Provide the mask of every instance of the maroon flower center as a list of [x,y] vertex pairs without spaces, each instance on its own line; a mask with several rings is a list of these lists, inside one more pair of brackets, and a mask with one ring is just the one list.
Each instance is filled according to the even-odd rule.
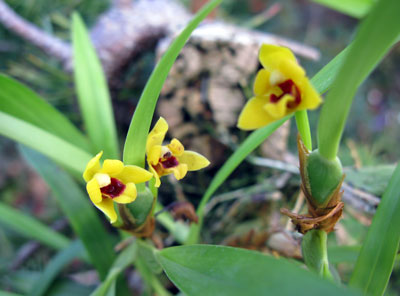
[[287,107],[290,108],[294,108],[298,106],[300,104],[301,100],[301,95],[299,90],[295,83],[290,79],[276,85],[282,90],[282,94],[278,96],[274,94],[270,94],[270,102],[272,103],[276,103],[280,101],[286,94],[292,95],[293,96],[295,100],[287,103]]
[[164,160],[161,160],[160,158],[160,163],[161,163],[164,169],[172,168],[178,166],[179,164],[178,160],[174,156],[170,155],[169,154],[166,158],[164,154]]
[[111,178],[111,183],[107,186],[101,188],[102,195],[103,194],[104,194],[112,198],[114,198],[120,196],[124,191],[126,187],[122,182],[117,179],[113,178]]

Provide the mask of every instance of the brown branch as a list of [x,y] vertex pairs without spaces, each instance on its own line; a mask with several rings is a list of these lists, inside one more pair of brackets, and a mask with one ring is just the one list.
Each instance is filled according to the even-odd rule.
[[[92,41],[97,51],[106,73],[109,78],[113,77],[141,53],[154,47],[162,37],[175,35],[189,20],[192,16],[179,2],[171,0],[139,0],[135,1],[125,0],[114,0],[110,9],[100,16],[90,33]],[[6,5],[4,1],[0,0],[0,23],[24,39],[38,47],[48,54],[62,61],[66,70],[71,71],[73,66],[71,45],[45,32],[36,26],[20,17]],[[206,40],[212,31],[215,40],[226,40],[234,34],[238,40],[251,39],[257,43],[266,42],[288,46],[296,53],[308,58],[317,59],[319,55],[318,51],[310,47],[273,35],[239,28],[219,22],[210,22],[208,26],[198,30],[197,36]]]
[[48,34],[33,24],[25,20],[17,14],[2,0],[0,0],[0,21],[4,26],[18,35],[44,51],[46,53],[58,59],[63,62],[66,62],[70,60],[72,55],[71,46],[58,38],[49,34]]

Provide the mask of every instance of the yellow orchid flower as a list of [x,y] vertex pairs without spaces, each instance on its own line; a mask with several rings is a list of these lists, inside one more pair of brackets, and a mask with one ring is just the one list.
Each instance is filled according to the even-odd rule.
[[259,59],[263,67],[257,74],[254,85],[254,92],[255,96],[249,100],[240,114],[238,122],[238,128],[245,130],[251,130],[259,128],[279,119],[293,112],[306,109],[314,109],[318,107],[322,101],[319,95],[315,90],[306,76],[302,67],[298,64],[294,55],[288,48],[272,45],[262,44],[259,54]]
[[146,146],[147,161],[149,166],[149,168],[156,180],[155,186],[159,187],[161,183],[160,177],[171,174],[173,174],[177,180],[184,178],[188,171],[194,171],[199,170],[209,165],[210,162],[203,156],[196,152],[185,150],[183,145],[175,138],[167,145],[162,145],[163,141],[168,130],[168,125],[164,118],[160,117],[156,124],[148,136]]
[[137,198],[137,192],[135,184],[145,182],[152,178],[152,174],[146,170],[136,166],[130,165],[124,165],[122,161],[106,159],[101,167],[100,162],[100,158],[102,157],[103,151],[102,151],[89,161],[83,174],[83,178],[87,183],[86,188],[92,203],[106,215],[107,215],[111,223],[117,222],[117,214],[114,207],[114,202],[122,204],[132,203]]

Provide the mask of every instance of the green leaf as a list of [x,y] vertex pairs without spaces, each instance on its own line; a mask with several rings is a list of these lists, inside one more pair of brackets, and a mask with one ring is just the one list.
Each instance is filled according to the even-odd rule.
[[144,295],[154,295],[152,294],[159,296],[172,296],[165,288],[163,285],[156,276],[148,267],[143,258],[139,256],[135,262],[135,266],[143,279],[146,287]]
[[361,248],[362,247],[358,245],[350,246],[341,246],[335,245],[337,246],[332,246],[328,247],[329,261],[331,264],[340,263],[344,262],[355,263],[360,252]]
[[154,274],[159,274],[163,271],[159,263],[155,257],[154,248],[153,246],[146,242],[142,240],[138,240],[138,254],[140,257],[142,262],[146,265],[147,269],[151,271]]
[[87,152],[89,149],[89,143],[85,136],[61,113],[30,89],[24,85],[13,79],[4,75],[0,74],[0,111],[32,124],[63,139],[68,142],[81,148]]
[[189,37],[192,32],[198,25],[216,6],[220,4],[222,0],[212,0],[201,9],[175,40],[171,44],[153,71],[144,89],[132,119],[126,139],[124,148],[123,157],[124,163],[144,167],[145,157],[145,150],[146,142],[153,116],[156,104],[163,85],[172,66]]
[[350,285],[361,289],[365,295],[383,295],[390,277],[399,245],[400,237],[400,214],[400,164],[397,166],[384,194],[367,234],[350,281]]
[[346,178],[346,182],[350,184],[354,187],[368,192],[373,194],[377,196],[381,196],[383,194],[390,179],[393,174],[396,165],[378,165],[376,166],[370,166],[362,167],[358,169],[354,168],[349,168],[345,169]]
[[278,128],[293,115],[289,115],[279,120],[253,132],[240,146],[223,165],[212,180],[205,193],[198,207],[197,212],[199,219],[197,224],[192,223],[191,226],[189,236],[186,244],[195,244],[198,240],[200,231],[202,227],[204,216],[204,210],[207,203],[211,197],[215,192],[247,156],[253,151],[267,138]]
[[227,295],[231,296],[242,295],[278,295],[282,296],[303,295],[323,295],[327,296],[334,295],[359,295],[357,293],[335,285],[331,282],[323,279],[284,259],[278,259],[256,252],[228,247],[205,245],[186,246],[167,248],[158,253],[159,260],[167,275],[182,292],[190,296],[203,295]]
[[13,293],[6,291],[1,291],[0,289],[0,296],[23,296],[20,294]]
[[75,232],[83,243],[88,253],[91,262],[98,271],[101,278],[105,277],[114,259],[115,255],[113,249],[113,237],[107,233],[98,216],[94,206],[90,203],[89,198],[66,172],[60,169],[52,162],[44,156],[32,150],[25,147],[20,147],[21,154],[26,158],[31,166],[36,169],[52,190],[52,192],[62,210],[68,218],[71,225]]
[[29,123],[2,112],[0,112],[0,134],[32,148],[44,154],[63,166],[76,172],[82,174],[88,161],[91,159],[91,155],[85,151],[54,135]]
[[380,0],[373,8],[366,18],[361,24],[355,38],[335,79],[322,107],[318,127],[318,147],[320,154],[329,159],[333,159],[336,157],[345,123],[355,94],[359,86],[381,60],[396,40],[400,33],[400,19],[397,12],[400,11],[400,1],[396,0]]
[[[79,296],[87,296],[93,288],[87,285],[83,285],[79,284],[75,281],[61,279],[54,282],[46,294],[46,296],[72,296],[70,295]],[[11,287],[16,290],[19,291],[25,295],[31,291],[34,285],[41,280],[41,273],[32,271],[24,270],[19,270],[8,274],[9,282]]]
[[72,27],[72,35],[74,54],[74,77],[80,106],[85,124],[89,137],[93,144],[96,152],[103,150],[106,158],[119,159],[119,152],[117,136],[114,117],[108,88],[106,80],[99,60],[89,38],[87,31],[83,22],[77,13],[74,13],[72,18],[73,22]]
[[340,12],[356,18],[361,18],[365,16],[371,8],[375,2],[374,0],[311,0],[322,5],[324,5],[332,9],[336,10]]
[[0,203],[0,222],[4,225],[26,237],[30,239],[36,240],[50,247],[57,249],[63,249],[69,245],[69,239],[53,230],[35,219],[31,217],[26,214],[22,213],[3,203]]
[[[106,279],[102,283],[90,296],[103,296],[107,295],[111,292],[111,294],[115,295],[115,285],[118,275],[130,265],[134,262],[137,255],[137,243],[132,243],[119,254],[108,273]],[[112,293],[110,290],[113,290]]]
[[316,74],[314,76],[311,80],[312,84],[321,95],[330,89],[335,78],[346,57],[351,45],[349,45],[337,55],[326,65]]
[[66,266],[75,258],[84,256],[84,249],[80,241],[75,241],[68,246],[68,247],[61,251],[47,264],[45,269],[41,276],[39,281],[34,285],[30,295],[34,296],[45,295],[45,294],[53,281],[62,270]]

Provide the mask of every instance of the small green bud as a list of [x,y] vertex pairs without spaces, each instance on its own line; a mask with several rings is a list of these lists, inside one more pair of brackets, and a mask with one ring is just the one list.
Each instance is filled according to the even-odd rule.
[[147,221],[147,217],[152,214],[153,206],[154,208],[155,199],[153,195],[150,190],[146,187],[144,191],[138,192],[138,194],[137,198],[134,203],[126,204],[135,220],[135,223],[138,227]]
[[329,160],[321,155],[317,149],[309,154],[306,162],[306,166],[308,181],[309,190],[310,190],[316,206],[321,207],[326,206],[329,202],[332,194],[340,183],[341,183],[343,176],[342,166],[340,161],[337,157],[333,160]]

